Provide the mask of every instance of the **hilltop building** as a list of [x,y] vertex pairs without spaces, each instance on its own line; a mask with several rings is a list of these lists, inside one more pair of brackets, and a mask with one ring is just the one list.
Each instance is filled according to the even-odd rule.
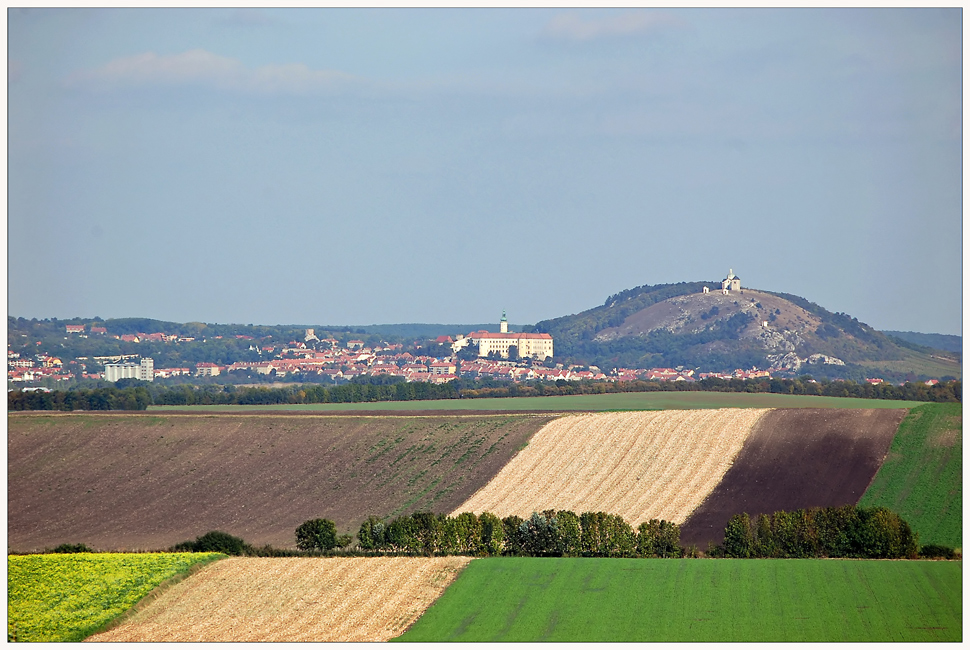
[[[509,332],[507,319],[504,310],[498,333],[483,331],[474,332],[454,343],[459,349],[470,343],[478,346],[478,357],[486,357],[493,352],[497,352],[502,358],[508,358],[511,345],[517,347],[519,357],[533,357],[540,360],[553,356],[553,340],[550,334],[544,333],[517,333]],[[462,340],[466,342],[459,345]]]
[[739,278],[733,274],[733,269],[729,269],[729,273],[726,278],[722,282],[722,291],[726,292],[729,291],[740,291],[741,287]]
[[132,363],[106,363],[104,376],[106,381],[114,382],[124,378],[132,378],[150,382],[154,380],[154,363],[152,358],[142,358],[138,364]]

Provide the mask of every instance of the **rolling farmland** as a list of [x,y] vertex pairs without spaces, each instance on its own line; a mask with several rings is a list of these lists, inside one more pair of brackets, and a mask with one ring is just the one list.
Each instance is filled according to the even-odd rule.
[[335,642],[385,641],[400,634],[442,593],[471,558],[454,557],[436,558],[385,557],[381,558],[232,558],[216,563],[169,590],[127,622],[89,640],[119,642]]
[[452,512],[490,512],[502,518],[512,514],[527,518],[533,511],[550,508],[576,511],[602,511],[620,515],[632,525],[654,518],[681,523],[719,482],[755,424],[767,411],[758,408],[624,413],[611,413],[566,416],[549,423],[534,436],[530,443],[485,486]]
[[962,641],[962,562],[904,562],[829,560],[669,560],[574,558],[488,558],[472,562],[443,596],[397,641],[419,642],[815,642]]
[[19,551],[37,550],[63,543],[84,543],[99,550],[161,550],[214,529],[223,530],[255,544],[293,547],[295,528],[309,518],[324,517],[335,521],[341,532],[354,533],[367,515],[392,516],[421,509],[443,511],[454,508],[490,479],[550,416],[520,415],[380,417],[301,415],[270,415],[20,414],[8,416],[8,546]]
[[[243,537],[250,543],[292,547],[294,528],[308,517],[328,517],[350,534],[368,514],[388,518],[420,510],[529,515],[534,510],[551,508],[616,513],[634,525],[651,517],[684,522],[681,542],[707,548],[691,535],[722,530],[729,514],[850,503],[885,505],[903,514],[925,542],[960,546],[962,475],[961,405],[923,404],[905,417],[899,402],[881,402],[894,409],[756,408],[703,409],[694,394],[667,393],[691,407],[665,411],[547,414],[489,412],[281,413],[16,414],[8,416],[8,545],[23,550],[79,541],[97,548],[162,548],[217,528]],[[817,560],[684,560],[500,557],[388,558],[234,558],[215,563],[171,588],[96,640],[221,641],[378,641],[398,636],[405,641],[962,641],[962,563]],[[78,625],[72,612],[24,607],[29,623],[50,629],[60,617],[77,639],[104,623]],[[70,582],[63,602],[80,612],[79,596],[100,603],[115,599]],[[151,589],[158,582],[149,567],[144,578],[125,579]],[[724,394],[732,400],[781,396]],[[43,583],[43,574],[35,572],[20,581]],[[10,610],[21,636],[29,627]],[[35,602],[60,602],[61,596],[46,594]],[[582,398],[627,398],[622,394]]]
[[900,514],[919,533],[921,544],[936,544],[962,548],[962,404],[928,404],[913,409],[902,423],[889,451],[889,455],[861,500],[860,506],[884,506]]
[[778,409],[771,411],[757,423],[728,472],[682,527],[681,541],[705,549],[709,542],[720,543],[728,520],[735,514],[746,512],[751,515],[814,507],[837,506],[857,503],[885,458],[898,426],[905,414],[904,410],[837,410]]

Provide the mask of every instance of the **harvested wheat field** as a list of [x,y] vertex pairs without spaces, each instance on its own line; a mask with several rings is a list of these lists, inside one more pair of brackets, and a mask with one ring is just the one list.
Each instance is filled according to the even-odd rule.
[[891,443],[906,412],[900,409],[778,409],[770,412],[758,422],[730,470],[681,528],[681,543],[705,548],[709,542],[721,543],[727,521],[735,514],[745,512],[751,515],[804,508],[838,506],[858,503],[888,454]]
[[88,641],[134,642],[360,642],[385,641],[401,634],[435,601],[471,559],[464,557],[422,558],[399,557],[370,558],[233,558],[217,562],[169,589],[127,621],[109,631],[89,637]]
[[500,517],[515,515],[527,517],[537,510],[602,511],[619,515],[633,525],[654,518],[681,523],[720,482],[754,426],[769,411],[765,409],[718,409],[571,415],[550,422],[535,434],[529,445],[512,459],[492,480],[451,513],[488,511]]

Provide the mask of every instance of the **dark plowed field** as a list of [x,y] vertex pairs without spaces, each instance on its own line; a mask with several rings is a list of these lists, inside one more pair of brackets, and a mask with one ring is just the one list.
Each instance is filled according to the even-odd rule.
[[300,415],[169,415],[20,414],[8,416],[8,550],[36,550],[64,543],[82,543],[105,550],[161,549],[218,528],[255,544],[294,547],[294,529],[307,519],[321,517],[333,519],[341,532],[354,533],[367,515],[388,516],[419,510],[449,512],[485,483],[551,418],[547,416],[446,415],[419,417],[384,415],[379,417]]
[[716,488],[681,527],[681,542],[685,545],[695,544],[703,551],[710,540],[720,544],[727,521],[735,514],[746,512],[751,515],[813,507],[839,506],[858,503],[887,454],[894,435],[906,411],[879,409],[849,410],[814,409],[779,409],[767,413],[755,427],[732,466]]

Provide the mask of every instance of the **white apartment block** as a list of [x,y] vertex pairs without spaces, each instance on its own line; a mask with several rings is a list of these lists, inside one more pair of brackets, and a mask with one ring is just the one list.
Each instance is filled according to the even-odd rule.
[[132,363],[111,363],[105,364],[105,381],[114,382],[124,378],[132,378],[147,381],[154,381],[154,363],[152,358],[142,358],[138,364]]

